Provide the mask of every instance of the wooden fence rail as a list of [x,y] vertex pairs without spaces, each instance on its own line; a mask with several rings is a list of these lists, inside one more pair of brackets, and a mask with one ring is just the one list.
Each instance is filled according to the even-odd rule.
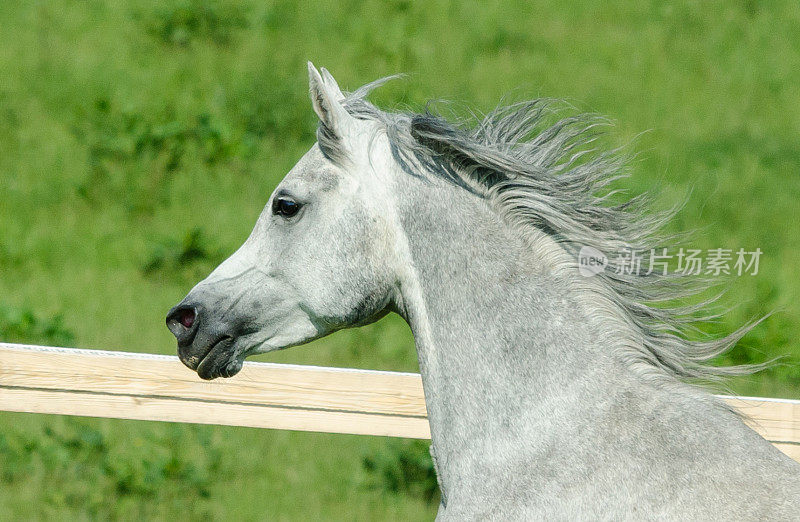
[[[248,362],[236,377],[208,382],[200,380],[173,356],[60,348],[0,343],[0,411],[23,412],[210,424],[325,432],[406,437],[424,439],[430,437],[421,380],[419,374]],[[723,397],[747,416],[753,428],[787,454],[800,462],[800,400]]]

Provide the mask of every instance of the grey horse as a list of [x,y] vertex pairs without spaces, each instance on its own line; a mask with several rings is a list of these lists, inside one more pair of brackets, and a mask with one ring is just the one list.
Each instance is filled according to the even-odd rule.
[[765,441],[713,395],[686,382],[743,371],[707,364],[747,332],[748,326],[722,339],[687,341],[697,310],[651,303],[672,303],[693,291],[692,281],[680,276],[627,269],[612,258],[592,278],[581,272],[580,249],[609,254],[625,249],[642,252],[665,244],[658,232],[667,216],[651,213],[640,199],[614,204],[608,184],[624,171],[624,158],[616,152],[593,152],[589,146],[601,121],[587,116],[560,117],[541,100],[498,108],[484,117],[452,122],[434,113],[413,114],[381,111],[365,99],[383,79],[345,95],[327,70],[309,66],[311,102],[319,119],[318,140],[276,188],[247,241],[168,313],[167,325],[177,338],[179,358],[203,379],[234,376],[247,356],[301,344],[343,328],[367,324],[393,311],[407,320],[415,338],[432,433],[432,448],[442,496],[439,520],[621,519],[800,520],[800,466]]

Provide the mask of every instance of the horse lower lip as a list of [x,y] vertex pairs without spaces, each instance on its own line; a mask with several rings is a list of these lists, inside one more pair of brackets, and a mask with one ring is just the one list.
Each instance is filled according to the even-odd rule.
[[[226,341],[232,340],[230,337],[224,336],[213,343],[206,353],[200,360],[195,370],[202,379],[212,379],[219,376],[219,369],[222,367],[218,364],[215,365],[215,358],[218,356],[214,353],[220,348],[224,350],[225,346],[219,347]],[[206,372],[206,366],[209,366],[210,363],[211,367]],[[228,356],[226,359],[226,365],[229,358]]]

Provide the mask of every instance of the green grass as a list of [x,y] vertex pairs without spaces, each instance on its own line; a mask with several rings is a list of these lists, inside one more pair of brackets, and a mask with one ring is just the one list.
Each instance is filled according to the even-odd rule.
[[[611,136],[616,143],[634,142],[640,154],[625,185],[634,193],[654,189],[664,207],[691,195],[673,230],[701,229],[696,248],[762,248],[760,274],[730,279],[725,304],[735,307],[714,330],[725,331],[773,309],[781,311],[756,329],[725,361],[748,362],[788,354],[787,363],[732,385],[739,392],[800,398],[798,299],[800,163],[800,16],[794,1],[630,2],[496,2],[464,4],[325,0],[302,5],[271,1],[214,2],[141,0],[0,2],[0,335],[1,339],[173,354],[174,342],[163,323],[164,312],[246,237],[273,187],[314,140],[315,121],[307,99],[306,59],[331,70],[346,89],[397,71],[411,75],[378,91],[373,98],[388,107],[421,107],[428,98],[451,98],[486,110],[506,95],[562,97],[581,109],[607,115],[617,122]],[[0,418],[0,519],[148,518],[430,520],[436,508],[422,446],[377,438],[151,423],[2,414]],[[397,317],[344,333],[261,360],[400,370],[416,370],[411,334]]]

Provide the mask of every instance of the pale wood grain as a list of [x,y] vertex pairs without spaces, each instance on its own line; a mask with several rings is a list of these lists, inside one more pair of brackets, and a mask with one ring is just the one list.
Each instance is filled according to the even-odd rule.
[[796,461],[800,462],[800,444],[796,444],[781,443],[773,442],[773,445],[783,452],[785,454]]
[[[31,346],[0,343],[0,410],[22,412],[213,424],[310,431],[423,438],[430,437],[421,380],[419,374],[248,362],[237,377],[209,382],[201,380],[172,356]],[[749,425],[786,454],[800,462],[800,400],[741,397],[722,397],[744,414]]]
[[800,401],[795,400],[749,397],[724,397],[729,404],[742,413],[747,424],[769,441],[792,443],[800,445]]
[[334,410],[381,414],[426,417],[426,411],[420,375],[416,374],[263,363],[247,363],[235,378],[204,381],[180,363],[177,357],[87,350],[57,349],[0,343],[0,385],[48,389],[64,389],[100,393],[197,399],[239,403]]
[[210,424],[305,431],[429,439],[430,435],[427,418],[420,418],[319,410],[307,410],[254,405],[191,401],[176,399],[96,394],[92,393],[30,389],[0,388],[0,411],[54,414],[141,420]]

